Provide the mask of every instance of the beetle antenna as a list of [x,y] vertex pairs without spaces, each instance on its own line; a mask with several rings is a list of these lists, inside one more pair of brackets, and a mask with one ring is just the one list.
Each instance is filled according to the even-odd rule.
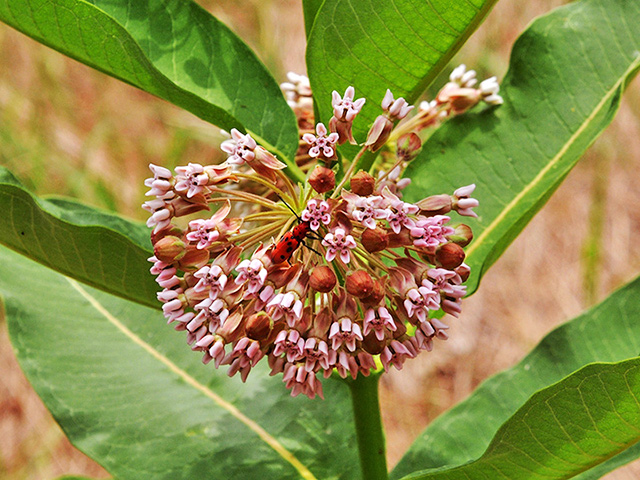
[[274,192],[276,195],[282,202],[293,214],[297,219],[300,222],[302,222],[302,220],[299,216],[285,200],[279,195],[275,192]]

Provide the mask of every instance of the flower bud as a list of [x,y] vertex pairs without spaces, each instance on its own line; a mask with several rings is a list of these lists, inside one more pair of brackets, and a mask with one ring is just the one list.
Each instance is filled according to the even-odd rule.
[[311,174],[309,178],[309,183],[315,191],[319,193],[323,193],[327,192],[331,190],[335,187],[335,173],[330,169],[326,167],[318,165]]
[[346,277],[345,286],[348,293],[358,298],[364,298],[369,296],[373,292],[374,286],[374,282],[370,275],[362,269],[354,272]]
[[378,252],[386,249],[389,244],[389,235],[384,229],[377,227],[374,229],[366,228],[362,234],[361,239],[362,244],[366,250],[370,253]]
[[470,227],[464,224],[460,224],[455,227],[455,233],[447,236],[446,238],[450,241],[462,247],[466,247],[470,243],[473,238],[473,233]]
[[428,197],[414,204],[419,207],[422,213],[428,215],[442,215],[451,211],[453,205],[451,196],[446,194],[441,194]]
[[360,299],[365,304],[373,307],[379,305],[382,300],[384,299],[386,291],[385,290],[385,279],[382,279],[374,281],[373,288],[371,292],[368,296]]
[[412,132],[401,136],[397,141],[397,149],[396,154],[398,159],[404,161],[409,161],[415,158],[419,154],[422,149],[422,143],[419,136]]
[[258,341],[266,339],[269,335],[273,326],[272,318],[266,312],[258,312],[247,319],[245,326],[245,330],[247,337]]
[[309,286],[317,292],[326,293],[330,292],[337,284],[337,279],[333,270],[329,267],[325,265],[314,267],[309,280]]
[[367,352],[373,355],[380,354],[383,350],[386,344],[386,340],[379,341],[375,335],[373,331],[364,337],[362,344],[362,348]]
[[467,265],[463,263],[458,267],[454,271],[460,276],[463,283],[466,282],[469,277],[470,273],[470,267]]
[[184,256],[178,261],[178,265],[181,270],[185,272],[189,271],[193,271],[197,270],[206,265],[209,259],[210,254],[208,250],[204,249],[198,249],[194,247],[192,248],[188,248]]
[[437,248],[435,255],[436,265],[444,268],[451,271],[461,265],[465,258],[465,253],[461,246],[460,246],[455,243],[447,243]]
[[397,248],[407,246],[413,244],[413,240],[408,229],[402,229],[398,235],[392,232],[388,232],[388,248]]
[[368,196],[373,193],[375,184],[375,180],[373,176],[366,172],[361,170],[355,175],[350,179],[351,191],[354,193],[361,196]]
[[168,235],[158,240],[154,245],[154,255],[161,261],[169,264],[173,264],[177,260],[181,259],[186,254],[186,246],[182,239],[172,235]]

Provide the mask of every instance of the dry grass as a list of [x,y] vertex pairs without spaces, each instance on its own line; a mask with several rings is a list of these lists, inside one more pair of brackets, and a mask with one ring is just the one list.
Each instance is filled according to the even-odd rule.
[[[483,379],[517,362],[552,328],[575,315],[636,275],[640,268],[640,252],[632,246],[640,225],[640,193],[634,182],[640,175],[640,145],[639,134],[640,90],[636,81],[629,89],[615,122],[590,150],[547,205],[484,278],[480,291],[467,301],[462,319],[452,322],[451,340],[438,345],[436,351],[406,364],[405,370],[385,376],[382,385],[383,416],[387,432],[389,464],[395,464],[421,430],[436,416],[471,393]],[[144,218],[139,206],[143,200],[142,179],[147,176],[146,164],[152,162],[171,166],[195,160],[206,164],[215,157],[216,131],[180,110],[52,52],[4,26],[0,30],[0,142],[0,161],[40,194],[56,193],[78,197],[91,204],[115,210],[136,218]],[[26,480],[50,479],[67,472],[105,478],[106,472],[71,446],[21,374],[7,338],[4,320],[0,325],[0,413],[0,479]],[[257,49],[265,62],[277,73],[303,69],[304,55],[301,28],[298,3],[291,0],[272,3],[246,0],[232,4],[217,3],[211,8]],[[459,60],[503,76],[514,39],[532,18],[563,2],[502,0],[460,55]],[[640,463],[636,462],[606,476],[608,480],[640,478]],[[589,265],[582,251],[593,238],[602,240],[601,257]],[[605,208],[601,235],[589,215],[595,205]],[[283,59],[275,54],[280,51],[287,52]]]

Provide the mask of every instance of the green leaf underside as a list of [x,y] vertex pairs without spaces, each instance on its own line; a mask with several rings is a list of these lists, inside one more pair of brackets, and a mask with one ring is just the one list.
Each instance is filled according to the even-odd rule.
[[339,381],[325,381],[326,401],[291,397],[279,377],[270,377],[264,365],[256,367],[245,384],[200,362],[200,354],[192,352],[184,340],[184,332],[174,332],[158,312],[87,287],[2,248],[0,252],[0,293],[3,297],[12,342],[23,370],[42,399],[75,445],[102,465],[119,480],[147,478],[159,479],[226,478],[261,479],[357,479],[358,466],[354,432],[349,421],[351,413],[347,387]]
[[26,191],[9,171],[0,166],[0,209],[3,213],[0,217],[0,243],[59,272],[119,296],[150,306],[159,307],[156,295],[158,287],[149,271],[150,264],[146,259],[153,254],[149,237],[150,230],[143,224],[135,223],[109,213],[103,212],[70,200],[59,199],[43,200]]
[[332,114],[331,93],[334,89],[342,95],[349,85],[355,86],[356,98],[365,97],[368,101],[354,123],[354,135],[358,141],[364,141],[364,135],[377,115],[381,113],[380,103],[388,87],[396,98],[403,97],[411,102],[417,99],[481,22],[497,0],[397,0],[385,2],[367,0],[363,1],[325,0],[318,12],[308,41],[307,54],[307,67],[321,121],[328,122]]
[[250,131],[265,147],[281,154],[283,161],[291,162],[298,145],[297,124],[293,113],[286,103],[276,82],[251,50],[228,28],[195,3],[188,0],[97,0],[90,2],[79,0],[8,0],[0,3],[0,20],[37,40],[79,61],[177,105],[205,120],[228,130],[233,127]]
[[481,276],[496,260],[563,180],[585,150],[611,121],[619,105],[621,93],[638,68],[640,44],[640,4],[623,0],[582,0],[558,9],[534,22],[514,45],[510,68],[501,90],[505,105],[465,115],[448,123],[430,138],[419,157],[411,163],[406,173],[414,180],[406,190],[406,198],[411,201],[473,183],[479,185],[473,195],[481,202],[476,211],[481,217],[477,220],[465,218],[463,222],[472,226],[476,237],[467,250],[467,263],[472,267],[472,275],[468,283],[470,291],[475,290]]
[[[640,439],[640,417],[626,425],[615,420],[619,413],[627,420],[621,409],[635,405],[640,394],[637,359],[625,365],[592,365],[565,380],[563,378],[588,364],[596,362],[620,362],[640,354],[640,279],[637,279],[599,305],[548,334],[533,351],[517,365],[485,381],[470,397],[439,417],[421,434],[391,474],[395,480],[418,470],[459,465],[481,458],[458,473],[450,470],[432,478],[486,478],[482,475],[474,476],[470,473],[483,472],[494,463],[501,469],[506,438],[514,451],[507,456],[536,474],[530,477],[506,474],[508,478],[568,478],[592,467],[602,474],[640,456],[638,445],[609,460],[609,458]],[[578,379],[585,382],[582,400],[578,399],[576,390],[567,389]],[[634,383],[629,382],[628,388],[621,384],[622,374],[628,366],[633,373]],[[531,453],[528,461],[514,453],[516,449]],[[542,450],[540,442],[547,446],[558,458]],[[559,435],[559,425],[563,426],[569,437]],[[537,391],[555,383],[559,383],[535,395]],[[618,414],[611,410],[611,404],[617,405]],[[602,430],[609,439],[599,436],[598,430]],[[553,414],[556,423],[544,416]],[[524,417],[531,420],[528,424],[521,423]],[[616,427],[619,437],[610,433]],[[540,465],[548,466],[549,470],[539,469]],[[589,415],[598,422],[597,429]],[[545,412],[545,404],[553,406]],[[464,477],[463,472],[469,473],[472,477]],[[580,478],[598,478],[585,475]],[[564,474],[551,474],[555,470]]]

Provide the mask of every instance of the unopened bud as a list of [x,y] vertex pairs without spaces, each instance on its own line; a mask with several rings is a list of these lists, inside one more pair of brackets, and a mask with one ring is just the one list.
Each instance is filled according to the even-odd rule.
[[385,115],[379,115],[374,121],[370,129],[365,142],[365,146],[369,147],[374,152],[381,148],[387,141],[394,126],[393,122]]
[[358,298],[364,298],[369,296],[373,292],[374,282],[370,275],[362,269],[354,272],[346,277],[345,286],[348,293]]
[[271,317],[266,312],[258,312],[247,319],[245,326],[245,330],[247,337],[258,341],[266,339],[270,334],[273,324]]
[[153,246],[160,241],[163,237],[169,236],[182,237],[183,233],[184,233],[182,229],[170,223],[170,227],[161,230],[157,232],[152,231],[151,236],[151,242]]
[[351,191],[354,193],[361,196],[368,196],[372,194],[374,190],[375,184],[375,180],[373,176],[366,172],[361,170],[355,175],[350,179]]
[[199,269],[208,263],[210,255],[209,251],[206,249],[198,249],[194,247],[187,249],[185,255],[178,261],[178,265],[181,270],[186,272],[191,271],[197,270]]
[[397,159],[404,161],[409,161],[415,158],[419,154],[422,149],[422,143],[419,136],[412,132],[401,136],[397,141]]
[[473,238],[473,233],[470,227],[464,224],[460,224],[455,227],[455,232],[452,234],[447,236],[448,240],[462,247],[466,247],[470,243]]
[[379,305],[381,301],[385,298],[385,284],[384,280],[380,279],[375,281],[373,285],[373,289],[369,295],[360,300],[365,304],[373,307]]
[[422,213],[428,215],[442,215],[451,211],[453,205],[451,196],[446,194],[441,194],[428,197],[414,204],[419,207]]
[[388,248],[397,248],[407,246],[413,244],[413,240],[408,229],[403,229],[397,234],[390,232],[388,234],[388,243],[389,241]]
[[157,241],[154,245],[154,253],[156,257],[163,262],[170,264],[172,264],[177,260],[181,259],[186,253],[186,244],[179,238],[172,235],[168,235]]
[[314,267],[310,276],[309,285],[315,291],[323,293],[328,293],[337,285],[337,279],[335,273],[331,268],[325,265]]
[[453,270],[461,265],[465,258],[465,253],[461,246],[460,246],[455,243],[448,243],[441,246],[436,250],[435,257],[437,266],[440,266],[448,270]]
[[374,229],[366,228],[362,234],[361,239],[362,244],[368,252],[373,253],[381,251],[387,248],[389,244],[389,235],[384,229],[377,227]]
[[362,348],[367,352],[373,355],[379,354],[383,351],[386,344],[386,340],[380,341],[377,339],[374,332],[370,332],[369,334],[364,337],[364,341],[362,343]]
[[335,173],[330,169],[326,167],[318,165],[311,174],[309,178],[309,183],[315,191],[319,193],[323,193],[327,192],[331,190],[335,187]]
[[460,275],[462,282],[466,282],[469,277],[471,269],[468,265],[463,263],[458,267],[454,271],[459,275]]

